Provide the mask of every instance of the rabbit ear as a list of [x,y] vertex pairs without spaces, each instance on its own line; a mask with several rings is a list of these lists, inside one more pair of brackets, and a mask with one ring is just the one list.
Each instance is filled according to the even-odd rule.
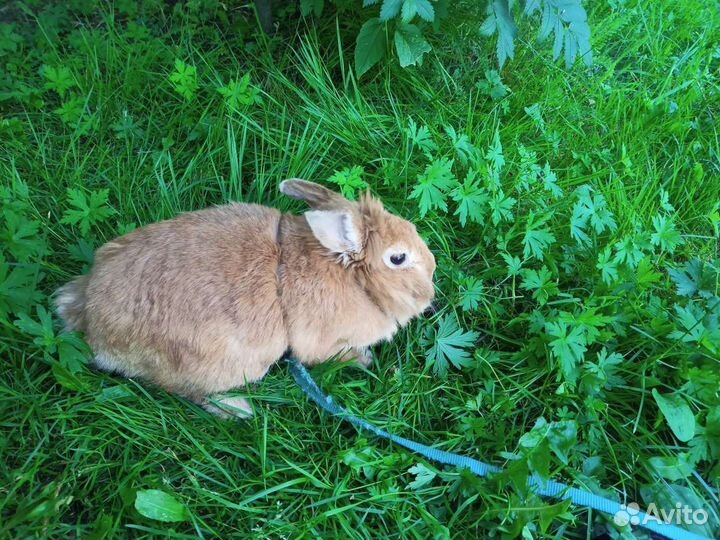
[[356,225],[351,214],[344,211],[328,211],[316,210],[307,212],[304,215],[316,239],[325,247],[334,253],[343,254],[358,254],[362,248],[361,236],[360,231]]
[[300,179],[295,178],[282,181],[279,187],[280,192],[292,198],[305,201],[313,208],[324,209],[335,209],[347,206],[348,201],[338,193],[328,189],[318,184]]

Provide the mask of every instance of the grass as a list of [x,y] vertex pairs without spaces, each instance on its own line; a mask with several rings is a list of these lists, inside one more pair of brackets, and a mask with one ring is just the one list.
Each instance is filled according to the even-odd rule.
[[[693,531],[717,537],[720,442],[720,332],[718,325],[720,162],[720,22],[717,9],[699,0],[680,5],[666,1],[593,3],[590,14],[596,67],[567,69],[550,61],[548,48],[529,39],[500,74],[509,95],[494,101],[480,83],[494,66],[493,43],[476,36],[480,20],[471,6],[461,4],[441,34],[430,34],[433,49],[421,67],[404,70],[388,60],[358,81],[351,68],[353,38],[362,20],[347,12],[336,20],[333,10],[313,22],[286,15],[275,38],[256,34],[248,7],[188,2],[105,5],[12,3],[0,10],[0,55],[0,180],[3,270],[0,288],[0,426],[0,537],[85,538],[470,538],[494,536],[535,538],[646,537],[641,530],[615,527],[606,516],[529,495],[521,480],[529,471],[596,490],[624,502],[704,508],[711,518]],[[375,348],[379,361],[368,371],[330,363],[313,370],[324,389],[350,409],[391,432],[507,467],[507,473],[487,481],[428,462],[320,413],[297,389],[281,364],[260,383],[237,392],[252,399],[257,412],[250,422],[223,422],[194,405],[141,382],[125,380],[85,368],[82,344],[66,336],[39,311],[57,286],[90,266],[94,249],[128,229],[229,200],[251,201],[300,212],[275,189],[281,179],[294,176],[323,181],[353,165],[365,168],[362,177],[393,211],[414,221],[436,255],[440,314],[412,323],[391,342]],[[135,509],[136,493],[150,488],[166,491],[188,509],[184,522],[153,521]],[[428,167],[445,158],[453,160],[451,185],[433,208],[412,196]],[[446,349],[446,367],[427,353],[444,340],[447,320],[473,335],[466,359]],[[479,175],[478,205],[462,227],[454,196],[471,169]],[[216,91],[247,74],[251,83],[234,103]],[[493,221],[490,200],[500,195],[515,199],[508,215]],[[592,215],[583,226],[580,186],[591,186]],[[671,272],[691,261],[705,263],[703,278]],[[435,142],[430,150],[407,132],[411,120]],[[555,197],[544,186],[546,161],[563,195]],[[661,410],[662,395],[677,405],[675,413]],[[589,235],[584,244],[571,234],[571,224]],[[693,428],[690,440],[678,437],[679,427]],[[497,167],[497,135],[505,165]],[[523,265],[513,272],[503,254]],[[195,70],[177,69],[175,59]]]

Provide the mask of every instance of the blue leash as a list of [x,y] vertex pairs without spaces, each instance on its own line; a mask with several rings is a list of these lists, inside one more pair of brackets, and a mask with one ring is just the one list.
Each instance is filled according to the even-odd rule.
[[[461,455],[436,449],[387,432],[356,416],[352,415],[335,403],[333,399],[323,393],[304,366],[294,358],[289,359],[290,372],[301,389],[320,407],[331,414],[338,416],[357,427],[371,432],[377,436],[391,441],[421,455],[430,460],[460,468],[466,468],[481,477],[502,471],[498,467]],[[626,510],[617,502],[580,489],[569,486],[552,480],[544,481],[536,475],[528,477],[528,483],[538,495],[570,501],[577,506],[588,507],[610,515]],[[695,534],[675,525],[658,522],[654,516],[648,516],[643,511],[632,515],[638,519],[641,526],[672,540],[711,540],[707,537]]]

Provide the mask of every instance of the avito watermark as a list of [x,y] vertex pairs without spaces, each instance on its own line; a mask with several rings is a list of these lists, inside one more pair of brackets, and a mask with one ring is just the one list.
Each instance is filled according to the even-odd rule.
[[621,505],[620,510],[616,512],[613,518],[614,523],[619,526],[632,525],[644,525],[650,522],[655,522],[659,524],[690,525],[703,525],[707,523],[708,519],[708,512],[702,508],[696,509],[681,503],[677,503],[674,508],[668,509],[662,508],[658,508],[655,503],[650,503],[645,511],[644,515],[641,515],[641,509],[639,505],[633,502],[626,505]]

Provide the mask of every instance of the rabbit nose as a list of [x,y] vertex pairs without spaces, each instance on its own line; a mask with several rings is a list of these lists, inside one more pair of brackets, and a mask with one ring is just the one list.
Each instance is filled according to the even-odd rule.
[[436,314],[438,310],[438,305],[434,302],[432,302],[425,310],[423,313],[423,316],[429,317]]

